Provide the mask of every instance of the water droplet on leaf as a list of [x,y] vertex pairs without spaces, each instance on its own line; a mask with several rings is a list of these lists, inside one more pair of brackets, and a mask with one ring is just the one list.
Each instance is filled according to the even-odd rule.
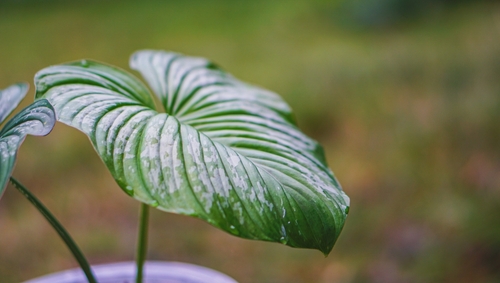
[[126,186],[125,189],[125,191],[128,195],[133,196],[134,194],[133,188],[130,186]]
[[230,225],[229,229],[231,233],[235,235],[239,235],[239,231],[237,230],[235,226],[231,225]]
[[87,68],[85,67],[89,67],[89,62],[86,60],[81,60],[80,63],[81,66]]

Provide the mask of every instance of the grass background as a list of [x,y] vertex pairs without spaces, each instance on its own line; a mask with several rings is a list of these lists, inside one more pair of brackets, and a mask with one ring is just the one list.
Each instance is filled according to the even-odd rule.
[[[149,259],[181,261],[203,265],[224,272],[242,283],[345,282],[500,282],[500,4],[496,1],[427,1],[395,0],[335,1],[307,0],[201,1],[30,1],[0,0],[0,89],[18,81],[32,81],[34,74],[46,66],[84,58],[99,60],[127,69],[129,55],[136,50],[148,48],[169,50],[209,58],[237,77],[279,93],[294,109],[300,127],[324,146],[330,166],[351,198],[350,216],[331,256],[325,258],[317,251],[294,249],[277,244],[244,240],[225,234],[198,220],[152,210]],[[21,149],[14,175],[34,191],[67,227],[93,264],[134,259],[138,204],[118,188],[82,133],[59,124],[49,136],[42,138],[29,137]],[[10,185],[0,202],[0,282],[17,282],[76,266],[69,253],[45,221]],[[31,90],[22,107],[32,102]]]

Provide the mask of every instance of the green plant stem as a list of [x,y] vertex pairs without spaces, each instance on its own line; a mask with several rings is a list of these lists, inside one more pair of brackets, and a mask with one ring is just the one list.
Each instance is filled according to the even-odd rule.
[[85,274],[89,283],[97,283],[90,266],[87,260],[74,241],[68,233],[54,216],[30,191],[17,180],[13,177],[10,177],[10,180],[14,187],[31,202],[53,227],[65,243],[72,253],[74,257],[77,261]]
[[143,275],[143,271],[144,263],[146,258],[148,243],[148,235],[149,213],[149,205],[142,203],[140,211],[140,218],[138,239],[137,246],[136,262],[137,268],[136,279],[136,283],[142,283]]

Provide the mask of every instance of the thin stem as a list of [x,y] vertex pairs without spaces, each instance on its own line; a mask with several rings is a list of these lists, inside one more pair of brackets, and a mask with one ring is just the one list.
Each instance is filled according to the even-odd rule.
[[147,204],[141,203],[140,215],[139,232],[138,237],[136,259],[137,272],[136,275],[136,283],[142,283],[143,277],[143,271],[144,263],[146,258],[148,243],[148,234],[149,212],[149,207]]
[[97,283],[89,264],[85,257],[69,234],[52,214],[31,192],[17,180],[13,177],[10,177],[10,181],[19,192],[26,197],[45,218],[49,222],[59,235],[65,243],[72,253],[74,257],[78,262],[81,268],[85,274],[89,283]]

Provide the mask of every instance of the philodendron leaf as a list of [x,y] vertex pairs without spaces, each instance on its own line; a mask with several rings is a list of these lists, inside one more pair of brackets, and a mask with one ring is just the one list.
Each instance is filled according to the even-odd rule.
[[29,85],[25,83],[17,83],[3,90],[0,90],[0,123],[2,123],[9,114],[17,107],[20,102],[25,96],[29,87]]
[[[45,98],[37,101],[25,108],[8,121],[0,132],[0,197],[1,197],[14,167],[16,158],[17,151],[20,146],[28,134],[35,135],[47,135],[52,129],[56,120],[54,111],[49,102]],[[25,95],[28,88],[28,84],[18,84],[4,90],[4,93],[0,91],[0,116],[4,115],[4,118],[17,106],[19,102]],[[5,91],[8,91],[7,98],[4,98]]]
[[322,148],[314,141],[299,131],[294,122],[288,105],[274,93],[239,81],[204,59],[159,51],[139,51],[132,56],[130,66],[142,74],[160,100],[165,113],[156,110],[149,91],[133,76],[120,69],[92,61],[81,61],[47,68],[36,74],[37,98],[47,98],[54,106],[59,120],[86,133],[121,188],[136,199],[165,211],[198,217],[232,234],[246,238],[281,242],[290,246],[319,249],[326,254],[331,250],[343,226],[349,208],[349,200],[326,165]]

